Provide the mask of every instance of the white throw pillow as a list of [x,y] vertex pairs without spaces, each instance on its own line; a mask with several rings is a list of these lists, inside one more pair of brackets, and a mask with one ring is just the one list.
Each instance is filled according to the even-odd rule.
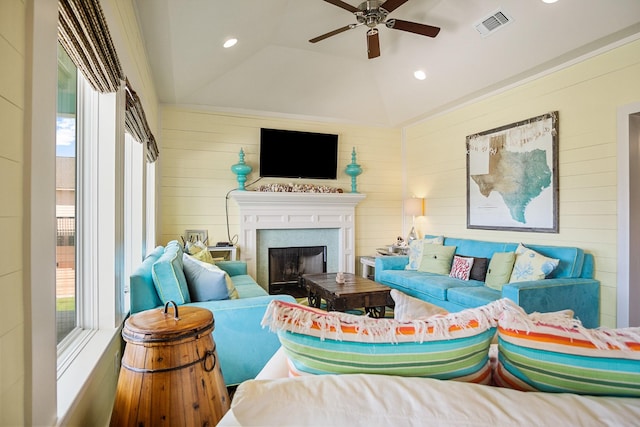
[[183,254],[183,268],[192,302],[202,301],[221,300],[229,298],[229,292],[227,285],[226,272],[213,264],[201,261],[187,254]]
[[448,311],[438,306],[403,293],[395,289],[391,289],[390,294],[393,299],[395,304],[394,309],[394,319],[401,322],[411,321],[418,318],[423,318],[430,317],[437,314],[447,314]]

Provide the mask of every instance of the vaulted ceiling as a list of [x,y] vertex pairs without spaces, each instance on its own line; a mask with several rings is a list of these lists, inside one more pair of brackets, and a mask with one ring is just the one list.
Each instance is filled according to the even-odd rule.
[[[381,56],[368,60],[365,26],[356,27],[316,43],[308,40],[357,21],[356,17],[346,9],[322,0],[134,0],[158,95],[162,103],[196,105],[227,111],[282,114],[321,120],[333,120],[385,126],[399,126],[433,114],[557,66],[609,45],[635,39],[640,33],[640,0],[562,0],[550,5],[536,0],[408,0],[387,17],[441,27],[440,33],[433,38],[378,25]],[[474,27],[495,12],[502,12],[510,21],[484,37]],[[231,37],[239,39],[234,47],[225,49],[222,42]],[[425,80],[416,80],[412,74],[421,69],[428,75]],[[348,4],[358,8],[359,0],[344,0]]]

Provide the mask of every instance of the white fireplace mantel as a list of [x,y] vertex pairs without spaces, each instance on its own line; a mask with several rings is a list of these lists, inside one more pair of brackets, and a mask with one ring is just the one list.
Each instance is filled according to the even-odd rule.
[[355,273],[355,206],[367,196],[360,193],[292,193],[241,191],[234,191],[229,195],[239,204],[240,214],[240,234],[238,243],[241,249],[241,258],[246,261],[249,274],[256,278],[257,248],[257,235],[259,229],[338,229],[339,234],[338,261],[339,271]]

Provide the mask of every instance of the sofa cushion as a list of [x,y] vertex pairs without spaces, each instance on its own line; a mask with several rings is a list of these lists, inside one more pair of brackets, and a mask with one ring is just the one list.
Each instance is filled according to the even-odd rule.
[[159,297],[155,287],[152,275],[152,266],[160,257],[164,252],[164,246],[157,246],[153,251],[146,256],[142,263],[130,276],[130,290],[129,294],[130,302],[130,312],[135,313],[160,306],[162,302]]
[[396,289],[391,289],[390,294],[394,302],[394,319],[401,322],[405,322],[420,318],[424,318],[432,316],[436,314],[447,314],[448,311],[438,306],[408,295]]
[[470,280],[466,281],[460,279],[452,278],[446,275],[415,271],[397,270],[383,270],[378,277],[386,284],[392,287],[396,287],[400,290],[412,296],[423,299],[428,299],[430,298],[443,301],[447,301],[447,291],[452,288],[459,287],[480,287],[485,286],[483,282]]
[[409,249],[408,253],[409,259],[405,269],[410,270],[417,270],[419,266],[422,259],[423,253],[423,249],[425,244],[431,244],[442,245],[444,240],[443,236],[438,236],[434,237],[427,237],[409,242]]
[[465,307],[478,307],[499,299],[502,297],[501,291],[485,286],[478,286],[476,287],[466,287],[450,288],[447,293],[447,300]]
[[229,299],[229,295],[226,277],[227,273],[214,265],[195,258],[191,255],[185,253],[183,256],[183,269],[187,283],[190,297],[193,302]]
[[175,240],[168,243],[164,249],[164,253],[152,266],[152,275],[155,287],[159,297],[163,304],[169,301],[173,301],[177,304],[183,304],[191,302],[186,279],[184,275],[182,257],[183,251],[179,243]]
[[474,261],[474,257],[463,257],[454,255],[453,261],[449,275],[450,277],[457,278],[463,280],[469,280],[471,271]]
[[505,305],[514,304],[506,298],[481,308],[463,310],[459,312],[418,319],[408,322],[399,322],[393,319],[377,319],[337,312],[328,312],[296,304],[277,301],[270,303],[262,323],[277,332],[289,361],[290,375],[371,373],[404,376],[416,376],[484,383],[488,382],[487,371],[489,346],[495,333],[494,326]]
[[419,266],[418,267],[418,271],[424,272],[428,272],[437,274],[448,275],[450,271],[452,261],[456,247],[450,246],[430,245],[428,244],[423,247],[423,256]]
[[527,391],[539,391],[596,395],[640,397],[640,328],[611,329],[607,328],[589,329],[584,327],[580,321],[564,314],[558,313],[554,316],[527,315],[522,311],[506,310],[499,322],[499,361],[496,371],[496,382],[500,385]]
[[526,281],[540,280],[550,276],[559,263],[559,259],[549,258],[521,244],[516,248],[516,257],[512,272],[509,281],[511,283]]
[[503,285],[509,282],[515,260],[515,252],[503,252],[499,253],[495,253],[489,263],[485,282],[487,286],[500,291]]

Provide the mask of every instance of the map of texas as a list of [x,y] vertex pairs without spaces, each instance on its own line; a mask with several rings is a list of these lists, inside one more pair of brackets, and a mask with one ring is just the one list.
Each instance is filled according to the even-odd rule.
[[537,149],[527,152],[513,152],[498,148],[490,157],[488,174],[470,176],[478,186],[481,194],[487,198],[493,190],[500,194],[509,210],[512,218],[521,223],[526,223],[525,216],[525,210],[528,204],[542,193],[542,191],[551,185],[552,172],[548,167],[545,150]]

